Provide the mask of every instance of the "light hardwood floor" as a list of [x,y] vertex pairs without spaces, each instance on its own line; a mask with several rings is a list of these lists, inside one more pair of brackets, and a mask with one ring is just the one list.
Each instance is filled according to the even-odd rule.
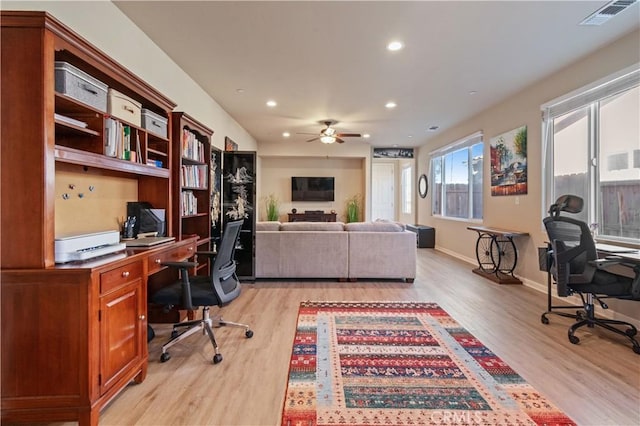
[[216,366],[211,363],[213,351],[206,337],[197,335],[171,349],[172,359],[166,363],[159,363],[159,347],[170,332],[170,325],[154,325],[157,335],[150,345],[150,360],[148,377],[142,384],[129,386],[102,411],[100,425],[279,425],[288,371],[288,365],[299,303],[306,300],[351,301],[407,300],[436,302],[523,377],[580,425],[640,425],[640,355],[634,354],[626,341],[611,334],[592,330],[580,331],[581,344],[573,345],[568,342],[566,332],[571,319],[551,315],[549,325],[542,325],[539,318],[546,305],[546,295],[524,286],[498,285],[471,272],[472,265],[431,249],[418,249],[418,279],[412,284],[397,282],[259,282],[245,285],[239,298],[223,310],[224,318],[251,324],[255,334],[252,339],[245,339],[242,329],[224,328],[215,330],[225,360]]

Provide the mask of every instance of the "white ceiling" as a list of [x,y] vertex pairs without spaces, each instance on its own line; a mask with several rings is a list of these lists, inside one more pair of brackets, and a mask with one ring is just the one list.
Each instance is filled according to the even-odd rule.
[[[517,92],[525,87],[640,26],[640,7],[637,3],[601,26],[578,26],[579,22],[606,3],[602,1],[425,1],[421,2],[379,1],[222,2],[218,1],[119,1],[113,2],[260,143],[282,142],[284,130],[292,133],[287,143],[303,143],[312,136],[295,134],[299,132],[317,133],[324,127],[317,122],[334,118],[339,132],[371,133],[371,139],[349,138],[346,143],[365,143],[382,147],[423,145],[431,137]],[[397,53],[386,50],[386,44],[395,38],[404,42],[405,48]],[[384,104],[392,99],[399,105],[393,110],[386,109]],[[268,108],[265,104],[269,98],[278,101],[277,108]],[[441,127],[437,132],[428,132],[427,128],[434,125]]]

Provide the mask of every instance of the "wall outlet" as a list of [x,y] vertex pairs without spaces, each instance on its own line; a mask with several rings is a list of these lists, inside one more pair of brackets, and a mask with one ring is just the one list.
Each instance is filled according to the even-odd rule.
[[515,197],[515,204],[518,205],[519,205],[519,197]]

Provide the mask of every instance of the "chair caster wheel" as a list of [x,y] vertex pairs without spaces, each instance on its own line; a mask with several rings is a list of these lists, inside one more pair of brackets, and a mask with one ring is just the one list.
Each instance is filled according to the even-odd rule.
[[637,354],[640,354],[640,346],[633,346],[633,352]]
[[579,338],[573,335],[569,335],[569,339],[570,343],[574,344],[578,344],[580,340]]
[[213,358],[213,364],[217,364],[221,362],[222,362],[223,358],[221,354],[215,354]]
[[178,336],[179,332],[176,330],[172,330],[171,335],[171,337],[172,339]]
[[249,338],[253,337],[253,333],[254,334],[252,330],[246,330],[245,335],[248,339]]
[[541,323],[547,325],[545,324],[549,324],[549,319],[544,315],[542,315],[541,318]]
[[637,330],[634,326],[633,328],[629,328],[625,330],[625,334],[629,337],[633,337],[637,334]]
[[169,353],[165,352],[166,353],[162,353],[160,358],[160,362],[164,363],[165,362],[169,360],[170,360],[171,356],[170,357]]

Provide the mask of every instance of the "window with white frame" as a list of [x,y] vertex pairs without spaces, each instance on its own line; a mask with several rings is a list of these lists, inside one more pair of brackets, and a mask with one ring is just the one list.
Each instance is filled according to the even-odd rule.
[[582,197],[585,204],[582,212],[573,216],[588,223],[600,239],[640,244],[640,166],[637,160],[640,144],[640,70],[636,67],[580,90],[543,106],[544,147],[543,152],[544,187],[543,210],[545,217],[549,207],[561,194],[573,194]]
[[413,191],[412,186],[412,168],[409,164],[409,166],[405,166],[402,170],[401,178],[402,194],[402,210],[403,214],[412,214],[412,195]]
[[444,217],[479,220],[483,218],[483,202],[482,198],[483,180],[483,154],[484,146],[482,133],[478,132],[431,153],[432,210],[432,214]]

